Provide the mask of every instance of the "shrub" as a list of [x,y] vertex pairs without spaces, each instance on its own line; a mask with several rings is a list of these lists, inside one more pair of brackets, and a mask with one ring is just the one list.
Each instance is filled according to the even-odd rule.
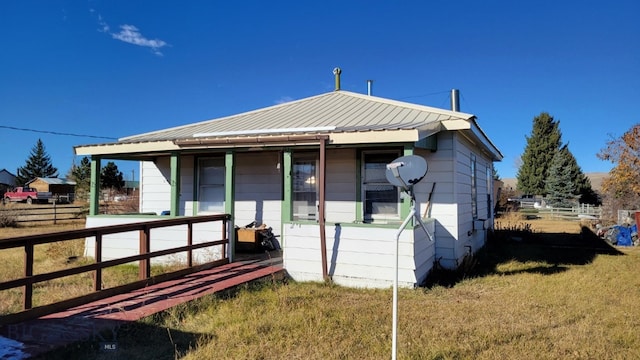
[[0,212],[0,227],[6,228],[7,227],[17,227],[18,223],[17,220],[17,216],[14,212],[5,210]]

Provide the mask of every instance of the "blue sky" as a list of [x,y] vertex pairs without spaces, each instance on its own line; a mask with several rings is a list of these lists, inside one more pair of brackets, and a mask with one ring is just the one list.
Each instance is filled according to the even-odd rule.
[[[504,154],[504,160],[495,165],[502,178],[514,177],[535,116],[545,110],[559,120],[563,138],[585,172],[607,172],[612,165],[595,157],[611,136],[618,137],[639,121],[637,105],[640,94],[640,2],[636,1],[414,1],[137,1],[7,0],[0,2],[0,130],[2,134],[0,167],[14,172],[23,165],[40,137],[53,161],[63,177],[75,160],[72,146],[108,142],[118,138],[256,109],[333,90],[333,67],[342,67],[342,89],[366,94],[366,79],[373,79],[373,95],[448,109],[450,88],[460,89],[462,111],[475,114],[481,127]],[[132,164],[118,163],[126,179],[139,176]]]

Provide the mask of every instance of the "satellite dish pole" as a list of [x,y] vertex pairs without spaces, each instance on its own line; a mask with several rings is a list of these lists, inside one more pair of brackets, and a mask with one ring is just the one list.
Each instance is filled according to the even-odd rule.
[[413,189],[414,185],[423,179],[426,174],[428,167],[425,159],[419,156],[414,155],[399,157],[391,163],[387,164],[386,177],[389,182],[399,188],[410,197],[411,210],[397,231],[395,241],[395,271],[393,284],[392,323],[392,360],[397,360],[397,334],[398,312],[398,271],[399,239],[402,232],[411,220],[415,218],[417,222],[425,232],[430,240],[433,241],[433,237],[428,231],[419,214],[416,209],[415,196]]

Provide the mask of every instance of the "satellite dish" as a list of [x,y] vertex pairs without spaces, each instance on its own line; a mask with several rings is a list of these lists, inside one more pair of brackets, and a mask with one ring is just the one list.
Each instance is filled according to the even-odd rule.
[[396,159],[391,163],[387,165],[387,169],[385,175],[388,182],[395,186],[399,187],[406,191],[415,184],[422,180],[426,174],[428,169],[427,162],[423,157],[415,155],[411,155],[407,156],[403,156]]

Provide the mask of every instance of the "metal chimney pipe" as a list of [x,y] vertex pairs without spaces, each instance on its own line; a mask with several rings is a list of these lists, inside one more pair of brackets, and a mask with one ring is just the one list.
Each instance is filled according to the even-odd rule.
[[373,80],[367,80],[367,93],[370,97],[372,94],[372,92]]
[[337,68],[334,68],[333,73],[335,76],[335,91],[339,91],[340,89],[340,78],[341,70],[339,67],[335,67]]
[[458,112],[460,111],[459,100],[459,90],[457,89],[452,89],[451,92],[451,110],[454,111]]

